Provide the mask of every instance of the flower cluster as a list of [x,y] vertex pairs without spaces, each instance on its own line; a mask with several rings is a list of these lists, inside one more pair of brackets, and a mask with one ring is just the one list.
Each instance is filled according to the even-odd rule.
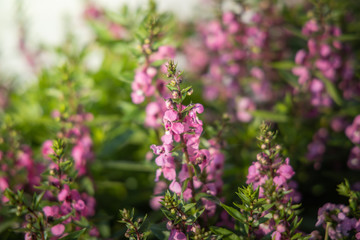
[[2,203],[6,203],[9,199],[4,196],[4,191],[8,188],[16,190],[24,190],[29,193],[34,192],[34,187],[40,184],[40,174],[44,167],[41,163],[34,161],[32,149],[27,145],[21,144],[20,135],[14,130],[12,130],[10,125],[5,123],[1,126],[0,149],[0,194]]
[[302,49],[297,52],[295,59],[297,66],[292,69],[293,74],[298,77],[298,83],[300,84],[303,91],[309,91],[311,94],[311,104],[316,107],[328,107],[332,105],[332,99],[326,88],[327,80],[334,84],[338,84],[339,88],[343,90],[343,96],[348,99],[355,96],[359,93],[359,85],[354,80],[354,72],[351,59],[344,59],[343,54],[348,54],[347,46],[341,43],[338,39],[341,35],[341,31],[338,27],[326,25],[324,26],[319,25],[314,19],[310,19],[304,26],[302,30],[303,35],[309,38],[307,42],[308,47],[307,51]]
[[326,234],[332,239],[360,239],[360,217],[359,213],[360,207],[359,196],[360,198],[360,192],[357,192],[350,189],[349,183],[346,179],[345,182],[339,185],[337,191],[338,189],[339,194],[345,196],[349,198],[349,205],[327,203],[318,210],[318,221],[316,222],[316,226],[322,226],[326,230]]
[[[83,113],[81,112],[68,117],[61,116],[60,112],[54,110],[52,116],[61,120],[63,126],[67,126],[65,127],[58,134],[59,137],[64,137],[69,140],[72,146],[71,155],[73,159],[75,164],[75,168],[78,172],[78,176],[84,176],[87,172],[87,167],[90,162],[94,160],[94,154],[92,150],[92,140],[90,134],[89,128],[85,124],[85,122],[91,121],[93,118],[92,114],[88,113]],[[42,148],[42,154],[45,159],[50,160],[50,158],[48,155],[53,153],[52,148],[52,140],[48,140],[43,143]]]
[[[176,71],[176,67],[171,60],[168,65],[168,76],[172,78],[168,87],[172,92],[172,98],[166,99],[166,105],[167,109],[163,117],[163,122],[165,130],[165,134],[161,137],[163,144],[159,146],[154,145],[150,146],[156,156],[157,155],[155,162],[160,167],[156,173],[156,182],[162,174],[166,180],[172,181],[168,189],[178,194],[182,193],[181,185],[187,182],[183,194],[185,200],[194,199],[197,191],[201,191],[216,196],[221,190],[222,186],[221,175],[223,166],[224,158],[215,141],[211,141],[212,146],[209,150],[205,149],[200,149],[200,138],[203,131],[203,123],[197,116],[205,110],[201,104],[191,104],[187,106],[182,103],[187,96],[192,94],[192,87],[181,89],[182,78],[181,74]],[[215,214],[215,203],[204,199],[203,202],[210,216]],[[177,160],[175,156],[177,156],[176,151],[181,149],[182,153],[182,159]],[[158,189],[164,182],[158,182],[157,187]]]
[[296,190],[297,183],[291,180],[291,179],[295,173],[289,162],[289,158],[283,159],[280,153],[281,146],[273,143],[273,142],[277,134],[269,130],[270,126],[263,123],[260,128],[260,134],[258,138],[262,152],[257,155],[257,161],[253,162],[249,169],[246,183],[251,184],[255,189],[259,187],[259,198],[265,198],[270,203],[275,204],[268,212],[272,212],[274,217],[272,221],[268,221],[264,223],[260,224],[257,234],[261,236],[273,232],[272,234],[273,238],[278,239],[295,234],[290,231],[292,227],[291,221],[298,221],[293,218],[294,210],[291,203],[300,201],[300,195]]
[[[203,77],[205,86],[204,93],[205,99],[209,100],[220,99],[228,101],[230,107],[235,106],[236,117],[239,121],[248,122],[252,119],[251,112],[256,109],[256,105],[265,101],[269,101],[274,97],[275,93],[272,89],[272,81],[277,80],[276,74],[271,67],[269,63],[277,59],[281,59],[283,53],[277,50],[284,50],[286,35],[278,26],[281,22],[276,9],[268,5],[260,5],[258,12],[247,11],[245,6],[241,6],[242,10],[241,15],[234,12],[227,11],[221,14],[221,21],[214,20],[199,27],[202,38],[204,43],[203,47],[190,43],[186,46],[185,51],[191,66],[196,66],[201,62],[200,68],[204,68],[205,73]],[[271,51],[269,46],[272,42],[276,42],[276,48]],[[230,109],[230,113],[234,109]],[[205,49],[209,50],[207,53]]]
[[30,205],[25,199],[23,190],[16,193],[7,188],[5,194],[9,200],[8,204],[17,209],[17,215],[25,215],[25,220],[24,227],[22,231],[25,231],[25,240],[44,239],[48,235],[55,239],[66,235],[70,232],[78,230],[79,236],[86,230],[75,226],[74,223],[82,221],[84,227],[91,229],[88,235],[97,236],[98,232],[96,228],[92,228],[88,222],[83,222],[86,218],[94,215],[95,211],[95,199],[87,194],[78,192],[74,185],[74,173],[77,174],[72,168],[72,161],[65,156],[65,146],[62,140],[53,141],[53,153],[49,156],[53,162],[53,168],[43,173],[48,176],[48,180],[39,184],[37,188],[43,190],[38,196],[37,192],[33,194],[33,200]]

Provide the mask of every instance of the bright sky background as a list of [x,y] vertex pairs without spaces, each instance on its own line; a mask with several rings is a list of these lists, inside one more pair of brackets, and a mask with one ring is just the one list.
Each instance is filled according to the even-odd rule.
[[[90,35],[81,17],[82,14],[84,1],[78,0],[0,0],[0,72],[20,74],[22,78],[31,78],[31,72],[24,59],[20,56],[18,48],[18,31],[16,27],[16,15],[18,3],[21,1],[24,14],[30,35],[28,40],[32,43],[43,43],[53,45],[61,43],[63,39],[64,27],[64,16],[69,17],[71,23],[77,34],[82,41],[86,41]],[[200,0],[157,0],[159,6],[159,10],[171,10],[176,12],[183,19],[190,17],[195,13],[196,7]],[[125,3],[134,8],[139,5],[146,4],[148,0],[94,0],[95,3],[105,7],[117,8]]]

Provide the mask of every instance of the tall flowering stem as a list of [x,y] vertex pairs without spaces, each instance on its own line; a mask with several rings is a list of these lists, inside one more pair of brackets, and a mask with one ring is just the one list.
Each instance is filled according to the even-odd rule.
[[[171,93],[171,98],[165,99],[166,110],[163,117],[163,122],[165,130],[165,134],[161,137],[163,144],[160,146],[152,145],[151,148],[156,156],[158,155],[155,160],[156,164],[161,168],[156,171],[156,180],[155,196],[151,202],[152,208],[158,208],[163,205],[162,211],[170,212],[168,217],[171,222],[169,229],[172,233],[173,239],[180,234],[200,235],[204,234],[207,230],[201,228],[196,220],[203,212],[209,217],[214,216],[216,209],[216,203],[204,197],[206,195],[218,196],[222,189],[221,175],[223,166],[224,157],[220,151],[219,147],[213,139],[209,141],[209,149],[200,149],[200,138],[203,131],[203,122],[196,116],[204,111],[202,104],[193,104],[185,105],[184,100],[194,92],[191,86],[182,88],[182,72],[178,72],[176,68],[176,64],[170,60],[167,66],[167,77],[171,80],[167,86]],[[195,212],[187,214],[182,210],[182,205],[187,205],[186,202],[193,204],[197,203],[199,207]],[[166,181],[159,181],[162,174],[166,180],[171,181],[169,188],[175,195],[170,195],[168,192],[164,199],[160,196],[167,187]],[[172,201],[177,201],[181,202],[180,207],[173,205]],[[176,216],[184,218],[183,223],[179,223]],[[185,220],[193,214],[194,219],[190,222]],[[192,226],[191,231],[185,226]],[[178,213],[170,213],[178,210]]]
[[299,194],[296,190],[296,183],[291,179],[295,173],[290,164],[289,158],[284,159],[281,154],[281,146],[273,142],[277,133],[270,130],[270,126],[264,123],[260,127],[260,133],[258,138],[261,151],[257,156],[257,161],[254,161],[249,168],[249,172],[246,183],[251,184],[256,191],[253,193],[244,190],[240,191],[238,195],[258,195],[258,199],[265,199],[268,205],[263,207],[263,211],[261,216],[256,216],[264,219],[256,227],[258,228],[253,232],[255,236],[259,237],[271,234],[273,239],[279,240],[297,237],[301,238],[303,235],[296,231],[302,220],[296,216],[299,205],[294,205],[294,202],[299,202],[300,198]]
[[[75,189],[74,180],[77,174],[74,168],[72,159],[67,157],[65,143],[62,139],[52,142],[52,151],[49,156],[53,163],[49,165],[49,170],[45,170],[42,175],[48,177],[35,188],[42,190],[40,194],[34,193],[30,204],[24,195],[23,191],[14,192],[8,188],[5,192],[5,195],[8,200],[8,205],[12,208],[16,209],[17,216],[24,216],[25,220],[22,230],[25,234],[25,240],[43,239],[47,239],[46,235],[55,238],[59,238],[68,235],[78,237],[83,234],[89,229],[89,236],[98,236],[97,228],[92,228],[86,218],[94,215],[95,209],[95,199],[85,193],[80,193]],[[82,230],[78,226],[80,221],[81,221]]]

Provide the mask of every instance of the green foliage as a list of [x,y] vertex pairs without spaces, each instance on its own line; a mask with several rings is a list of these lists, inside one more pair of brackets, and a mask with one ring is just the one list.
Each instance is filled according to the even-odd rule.
[[131,212],[126,209],[122,209],[124,210],[120,210],[120,218],[119,222],[125,224],[127,228],[127,232],[126,230],[125,236],[131,240],[143,240],[147,239],[147,238],[150,233],[149,231],[146,231],[146,226],[145,222],[147,218],[147,215],[143,218],[138,218],[135,222],[134,219],[134,210],[133,208]]

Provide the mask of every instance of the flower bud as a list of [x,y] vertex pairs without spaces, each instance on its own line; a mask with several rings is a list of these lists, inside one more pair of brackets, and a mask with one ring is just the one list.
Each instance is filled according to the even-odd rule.
[[170,86],[174,87],[176,85],[176,81],[175,80],[171,80],[170,82]]
[[266,149],[266,145],[264,144],[262,144],[261,147],[261,149]]
[[173,99],[178,99],[179,98],[179,94],[178,91],[173,91],[172,94]]
[[169,99],[166,99],[165,104],[167,109],[173,109],[173,101],[170,97]]
[[191,88],[187,91],[187,95],[190,96],[193,94],[193,89]]

